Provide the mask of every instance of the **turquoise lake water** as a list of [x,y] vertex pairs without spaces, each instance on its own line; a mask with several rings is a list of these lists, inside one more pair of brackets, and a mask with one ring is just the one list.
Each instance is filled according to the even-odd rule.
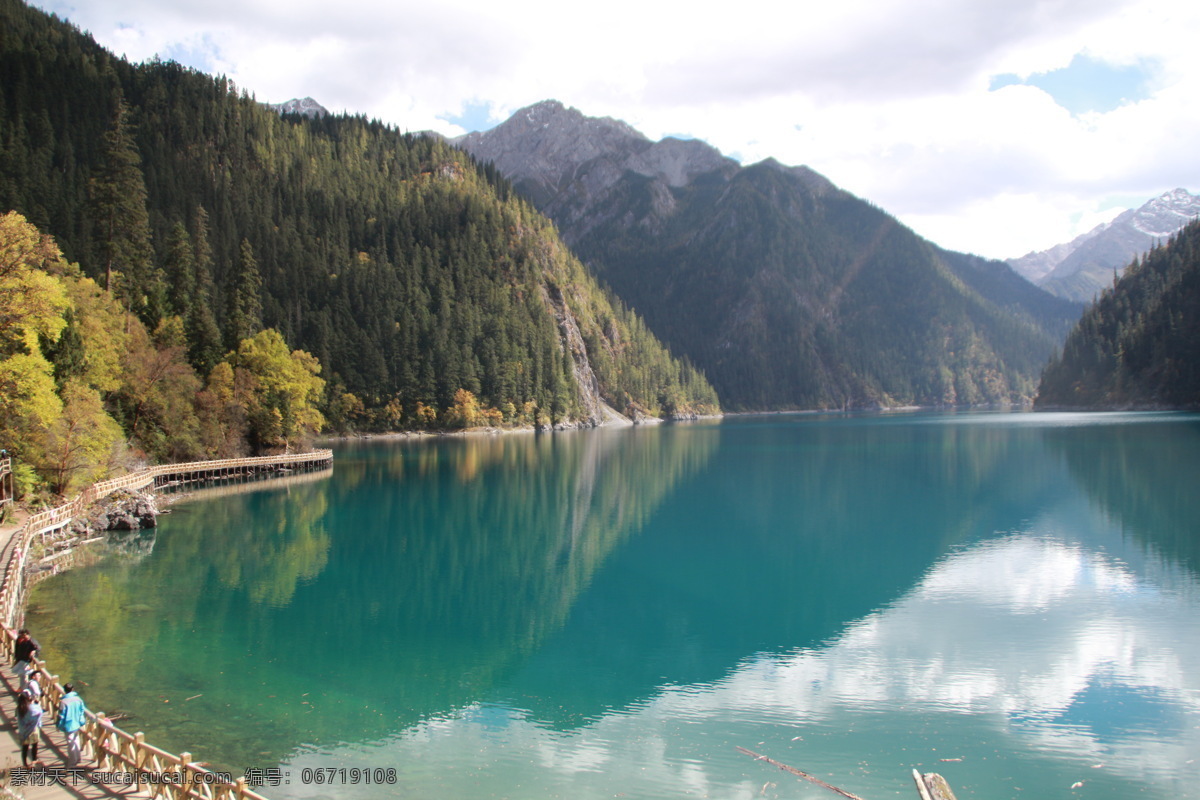
[[911,769],[941,772],[961,798],[1195,798],[1200,781],[1200,416],[1177,414],[967,414],[852,417],[809,415],[756,417],[631,429],[335,444],[334,471],[177,505],[155,533],[121,542],[101,563],[53,578],[36,588],[28,622],[60,676],[78,681],[91,708],[128,714],[122,727],[231,771],[264,769],[270,798],[825,798],[832,794],[737,751],[744,746],[866,798],[913,797]]

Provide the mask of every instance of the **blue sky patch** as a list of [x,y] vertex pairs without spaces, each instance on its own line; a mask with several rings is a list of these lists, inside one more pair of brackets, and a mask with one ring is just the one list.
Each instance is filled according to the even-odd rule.
[[205,34],[198,42],[177,42],[169,44],[164,52],[159,54],[162,59],[168,61],[174,61],[184,66],[193,68],[201,72],[212,74],[220,72],[216,65],[220,53],[218,45],[214,42],[209,34]]
[[492,121],[492,103],[485,101],[471,100],[464,103],[462,113],[458,115],[444,114],[437,117],[449,123],[460,127],[467,132],[485,131],[495,126],[497,122]]
[[1012,73],[993,76],[988,89],[992,91],[1011,85],[1028,85],[1040,88],[1052,97],[1058,105],[1076,115],[1094,111],[1104,113],[1148,97],[1150,93],[1150,80],[1157,66],[1156,62],[1140,62],[1135,65],[1114,65],[1078,53],[1067,67],[1043,73],[1036,73],[1024,79]]

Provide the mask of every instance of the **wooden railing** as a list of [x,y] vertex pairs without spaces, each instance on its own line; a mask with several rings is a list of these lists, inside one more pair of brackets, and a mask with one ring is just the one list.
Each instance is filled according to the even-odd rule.
[[[80,742],[83,755],[94,759],[97,767],[87,776],[73,776],[68,769],[57,779],[64,784],[74,783],[74,778],[87,782],[95,779],[98,773],[121,773],[122,783],[128,778],[129,784],[155,798],[170,800],[268,800],[247,785],[245,777],[234,778],[226,773],[215,772],[193,762],[189,752],[176,755],[146,743],[144,733],[130,734],[114,726],[104,714],[87,711],[85,724],[80,731]],[[41,702],[45,720],[56,720],[65,692],[58,676],[50,673],[44,662],[34,658],[30,669],[37,672],[43,691]],[[11,628],[3,627],[2,642],[5,652],[11,654],[17,634]]]
[[[160,465],[92,485],[63,505],[31,515],[12,537],[0,591],[0,645],[11,655],[26,588],[25,568],[31,543],[35,535],[62,528],[89,506],[121,489],[137,489],[169,479],[188,480],[224,477],[262,468],[282,468],[295,465],[312,466],[332,462],[332,450],[320,450],[309,453]],[[233,779],[192,763],[190,753],[175,755],[146,743],[142,733],[130,734],[116,727],[101,713],[88,712],[87,722],[81,732],[81,741],[85,752],[95,758],[98,770],[133,774],[139,789],[149,792],[152,797],[173,800],[267,800],[247,786],[244,778]],[[42,677],[43,707],[49,720],[56,718],[64,691],[56,675],[50,674],[44,662],[34,659],[34,667]]]
[[282,468],[287,466],[324,464],[332,461],[332,450],[325,449],[306,453],[157,465],[92,485],[63,505],[31,515],[13,536],[0,590],[0,624],[10,628],[16,625],[24,589],[23,574],[29,546],[34,536],[63,528],[91,505],[121,489],[139,489],[173,477],[188,479],[198,476],[223,477],[240,471],[264,468]]
[[14,484],[12,470],[11,458],[6,456],[0,459],[0,511],[2,513],[4,505],[12,503],[14,498]]
[[218,477],[225,474],[251,469],[327,463],[332,461],[332,450],[325,449],[308,453],[215,460],[211,461],[156,465],[119,477],[99,482],[86,489],[64,505],[30,516],[24,527],[31,534],[51,530],[66,524],[89,506],[121,489],[135,490],[159,483],[169,477],[205,475]]

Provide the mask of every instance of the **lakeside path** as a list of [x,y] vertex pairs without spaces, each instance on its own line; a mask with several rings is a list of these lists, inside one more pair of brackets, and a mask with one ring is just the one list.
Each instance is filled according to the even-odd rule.
[[[56,781],[45,781],[45,785],[34,785],[32,780],[25,785],[18,785],[12,781],[11,771],[21,765],[21,748],[17,738],[15,699],[18,685],[12,672],[10,653],[4,653],[0,661],[0,769],[4,784],[9,791],[26,800],[70,800],[110,798],[126,798],[133,800],[152,797],[148,791],[137,791],[136,786],[117,786],[93,783],[87,779],[89,759],[83,761],[83,770],[72,786],[71,777],[63,776],[64,784]],[[55,729],[53,720],[47,720],[43,726],[43,736],[39,751],[39,759],[46,768],[51,770],[65,765],[65,738]],[[0,564],[8,563],[14,536],[29,515],[23,509],[17,509],[15,514],[0,527]]]
[[14,505],[4,523],[0,525],[0,566],[8,563],[13,545],[13,537],[22,526],[30,514],[24,509]]
[[[125,798],[129,800],[149,799],[153,796],[147,791],[138,791],[135,785],[114,785],[106,783],[92,783],[89,777],[96,763],[85,756],[78,773],[62,773],[61,781],[43,780],[44,785],[33,785],[39,781],[28,779],[21,784],[12,779],[11,770],[21,766],[20,745],[16,737],[16,722],[15,699],[17,684],[6,656],[2,670],[3,695],[0,699],[0,722],[4,730],[0,737],[0,768],[6,776],[8,790],[27,800],[98,800],[104,798]],[[43,735],[39,750],[39,759],[50,775],[56,769],[65,767],[66,746],[64,736],[55,729],[53,720],[47,720],[43,726]]]
[[[219,481],[304,471],[281,480],[307,481],[327,476],[332,470],[332,449],[296,453],[153,466],[92,485],[62,506],[33,514],[17,508],[0,528],[0,589],[0,605],[5,610],[0,621],[0,733],[0,798],[161,798],[207,800],[268,800],[248,786],[245,778],[234,779],[195,763],[189,753],[174,754],[147,743],[141,733],[131,734],[113,725],[103,714],[87,714],[89,721],[81,732],[84,752],[99,753],[107,767],[98,776],[94,770],[95,761],[85,757],[82,770],[65,770],[64,741],[52,722],[63,689],[44,663],[34,661],[45,679],[43,741],[39,759],[50,774],[29,774],[20,767],[20,747],[15,734],[16,683],[11,667],[11,649],[21,615],[19,605],[25,587],[25,553],[17,550],[31,529],[33,534],[62,528],[91,505],[123,489],[135,490],[150,486]],[[142,788],[119,780],[148,777]]]

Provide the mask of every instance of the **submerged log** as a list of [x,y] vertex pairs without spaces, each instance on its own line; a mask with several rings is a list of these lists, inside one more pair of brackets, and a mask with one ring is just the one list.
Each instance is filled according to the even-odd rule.
[[940,774],[934,773],[921,774],[914,768],[913,775],[921,800],[956,800],[955,796],[945,780]]
[[774,766],[832,791],[850,800],[863,800],[863,798],[832,785],[814,776],[795,768],[754,752],[742,747],[738,746],[738,750],[758,760],[764,761]]
[[[921,800],[957,800],[945,779],[938,773],[921,773],[914,769],[913,776]],[[765,762],[836,793],[849,800],[864,800],[862,798],[803,771],[754,752],[739,746],[736,749],[758,760]]]

